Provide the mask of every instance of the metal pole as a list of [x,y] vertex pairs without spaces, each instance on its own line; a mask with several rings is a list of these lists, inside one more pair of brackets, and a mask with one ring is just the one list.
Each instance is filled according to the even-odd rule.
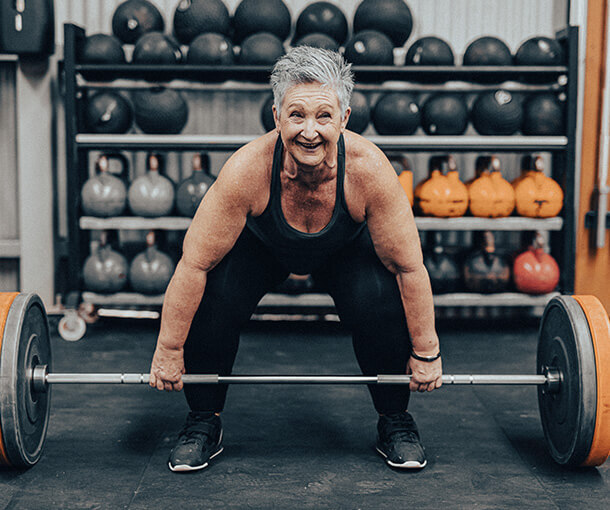
[[[184,384],[409,384],[411,376],[407,375],[344,376],[332,375],[245,375],[221,376],[214,374],[187,374],[182,377]],[[49,373],[45,374],[35,371],[33,378],[44,378],[45,384],[149,384],[149,374],[127,373]],[[443,375],[443,384],[466,385],[545,385],[549,378],[545,375],[518,375],[508,374],[504,375],[484,374]]]

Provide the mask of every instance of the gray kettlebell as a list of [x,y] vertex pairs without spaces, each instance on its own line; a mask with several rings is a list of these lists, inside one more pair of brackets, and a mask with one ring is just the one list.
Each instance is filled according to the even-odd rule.
[[189,217],[193,217],[203,197],[215,180],[209,173],[209,156],[206,152],[202,154],[198,153],[193,156],[192,165],[192,172],[191,176],[183,180],[178,187],[176,195],[176,202],[177,208],[181,215]]
[[163,294],[173,274],[175,267],[174,263],[168,255],[157,249],[155,242],[155,235],[152,230],[147,234],[146,241],[147,245],[146,249],[134,258],[130,266],[129,273],[129,280],[134,291],[144,294]]
[[121,291],[127,285],[127,277],[129,268],[129,264],[123,255],[113,249],[107,242],[107,233],[102,231],[100,243],[92,249],[92,253],[86,260],[83,267],[83,273],[85,289],[95,292],[102,293],[113,293]]
[[175,192],[173,183],[167,178],[163,176],[159,173],[159,162],[156,155],[150,155],[148,159],[148,173],[135,179],[129,187],[128,198],[129,207],[134,215],[148,217],[156,217],[168,215],[173,210]]
[[127,191],[125,185],[122,180],[112,175],[108,172],[109,166],[109,160],[107,156],[101,154],[96,163],[96,174],[86,181],[81,191],[81,202],[83,213],[90,216],[103,217],[116,216],[121,214],[125,208],[127,196]]

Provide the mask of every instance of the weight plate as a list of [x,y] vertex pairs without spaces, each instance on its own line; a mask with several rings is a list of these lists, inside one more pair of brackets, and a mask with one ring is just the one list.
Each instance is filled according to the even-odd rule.
[[537,373],[542,374],[545,367],[554,367],[560,370],[562,379],[558,393],[548,393],[542,385],[538,389],[538,400],[542,424],[547,445],[550,452],[555,461],[563,465],[577,466],[583,463],[590,451],[594,435],[597,400],[594,346],[586,317],[583,310],[576,300],[569,296],[559,296],[552,299],[545,308],[539,332],[537,359]]
[[0,348],[0,422],[2,433],[2,442],[9,465],[16,467],[29,467],[34,465],[40,457],[45,439],[50,408],[50,391],[39,393],[33,391],[31,378],[33,367],[39,364],[51,365],[51,354],[48,322],[43,303],[36,294],[17,294],[8,310],[2,334],[2,344]]
[[573,296],[585,313],[593,341],[595,355],[597,386],[597,401],[595,429],[590,452],[581,465],[586,466],[597,466],[603,464],[609,456],[610,452],[610,322],[608,314],[600,301],[595,296]]

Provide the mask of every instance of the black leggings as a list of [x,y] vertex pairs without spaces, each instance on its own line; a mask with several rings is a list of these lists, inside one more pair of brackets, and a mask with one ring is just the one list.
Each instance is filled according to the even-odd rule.
[[[357,238],[331,257],[317,270],[312,273],[317,286],[329,293],[334,300],[340,319],[352,332],[354,350],[363,375],[404,374],[411,346],[396,277],[386,269],[376,254],[366,227]],[[209,272],[203,298],[191,326],[185,345],[185,367],[187,373],[216,373],[222,375],[230,375],[237,354],[240,332],[263,296],[278,285],[288,276],[288,272],[274,257],[271,251],[256,237],[246,227],[233,247],[216,268]],[[228,385],[185,385],[184,389],[188,404],[193,411],[223,411]],[[376,410],[383,415],[406,410],[410,395],[408,385],[368,385]]]

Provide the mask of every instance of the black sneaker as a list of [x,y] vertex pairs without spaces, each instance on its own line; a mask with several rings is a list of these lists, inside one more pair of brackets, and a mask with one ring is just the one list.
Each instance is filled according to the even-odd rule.
[[207,467],[210,460],[222,452],[223,448],[221,444],[222,436],[222,427],[220,417],[212,413],[198,413],[190,412],[187,418],[186,423],[179,436],[178,442],[171,452],[168,463],[170,471],[179,472],[194,471]]
[[393,414],[380,416],[377,427],[378,432],[377,445],[376,449],[385,459],[387,464],[392,467],[406,469],[420,469],[426,466],[427,462],[414,419],[407,411]]

